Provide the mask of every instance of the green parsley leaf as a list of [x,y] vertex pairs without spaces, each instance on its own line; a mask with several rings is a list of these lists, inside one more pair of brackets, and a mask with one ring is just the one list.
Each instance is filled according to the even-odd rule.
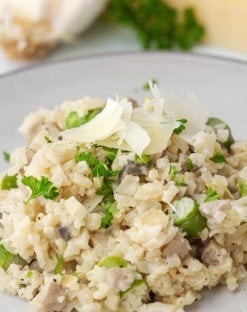
[[175,185],[178,186],[186,186],[185,180],[185,176],[183,175],[176,180],[175,181]]
[[214,156],[210,158],[210,160],[216,163],[222,163],[226,162],[225,158],[222,153],[218,152],[216,152]]
[[103,180],[105,181],[103,181],[101,189],[97,190],[96,193],[98,195],[108,196],[112,194],[113,192],[112,186],[112,182],[110,180],[106,179]]
[[135,162],[138,164],[149,164],[150,160],[150,156],[148,155],[142,155],[140,158],[139,156],[135,154]]
[[123,268],[128,266],[128,262],[123,258],[116,256],[109,256],[101,260],[98,264],[99,267],[107,267],[105,268],[119,267]]
[[48,143],[52,143],[52,141],[48,136],[44,136],[45,141]]
[[177,40],[179,47],[183,50],[189,50],[204,36],[205,32],[203,26],[199,24],[197,20],[193,9],[191,8],[187,8],[184,12],[184,17],[182,23],[178,26],[177,31]]
[[178,172],[177,168],[175,167],[177,166],[171,165],[169,168],[169,170],[168,175],[171,180],[173,180],[175,176]]
[[65,122],[67,130],[68,129],[79,127],[84,124],[85,124],[90,121],[97,115],[102,111],[102,108],[95,108],[97,109],[90,110],[86,116],[82,117],[80,117],[78,113],[74,111],[69,113]]
[[240,198],[241,197],[247,196],[247,185],[246,181],[241,181],[243,180],[239,181],[237,185],[238,185],[238,190]]
[[27,204],[30,200],[43,196],[47,199],[51,199],[52,200],[56,199],[59,195],[58,189],[45,177],[43,175],[40,180],[39,180],[32,176],[26,177],[28,176],[24,176],[22,180],[22,183],[30,188],[32,192],[30,196],[25,203]]
[[10,162],[10,154],[8,152],[4,151],[3,152],[3,157],[6,162]]
[[186,166],[188,171],[191,172],[193,169],[193,164],[191,158],[187,157],[185,161]]
[[57,255],[56,258],[57,256],[57,261],[56,265],[54,269],[54,274],[60,274],[61,272],[63,260],[62,256]]
[[[143,85],[143,89],[147,91],[151,90],[150,89],[149,82],[147,82]],[[154,84],[158,84],[158,81],[155,79],[151,79],[151,82]]]
[[115,202],[108,202],[106,203],[102,203],[102,205],[101,205],[104,210],[105,215],[102,217],[101,224],[101,228],[108,228],[110,226],[113,219],[113,216],[118,210]]
[[103,177],[107,178],[111,177],[116,176],[119,174],[119,171],[114,171],[107,168],[106,164],[100,162],[92,169],[92,173],[93,177]]
[[13,188],[17,188],[18,187],[17,184],[18,174],[17,174],[13,176],[9,176],[6,174],[3,178],[1,184],[1,189],[4,190],[9,190]]
[[197,42],[201,40],[204,34],[204,28],[197,20],[193,9],[186,9],[181,18],[176,9],[162,0],[111,0],[107,10],[107,15],[109,19],[121,24],[131,27],[135,30],[142,45],[146,49],[170,49],[178,47],[184,50],[192,48]]
[[5,270],[7,270],[10,265],[11,264],[13,263],[22,265],[23,266],[27,264],[27,262],[22,258],[18,255],[15,255],[10,252],[1,244],[0,247],[0,267],[1,267]]
[[81,153],[77,153],[75,157],[76,164],[77,163],[82,161],[86,161],[88,165],[91,169],[95,167],[98,163],[99,162],[96,156],[95,156],[90,152],[83,152]]
[[208,189],[206,193],[206,196],[204,200],[205,204],[207,202],[213,201],[221,199],[220,198],[216,191],[211,187],[208,187]]
[[177,134],[177,135],[179,134],[186,129],[185,125],[187,122],[187,120],[185,119],[179,119],[181,120],[176,120],[180,123],[179,127],[178,127],[173,130],[173,134]]
[[30,270],[26,273],[26,278],[31,278],[33,274],[33,272],[34,271]]
[[107,152],[107,155],[104,161],[107,166],[111,166],[117,155],[118,150],[117,149],[103,146],[103,150]]

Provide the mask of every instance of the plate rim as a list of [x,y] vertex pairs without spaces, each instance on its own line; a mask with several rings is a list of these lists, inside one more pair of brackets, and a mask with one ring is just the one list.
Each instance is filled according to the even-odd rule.
[[242,66],[247,68],[247,61],[244,60],[226,56],[214,55],[205,53],[193,52],[166,51],[152,50],[147,51],[130,51],[108,52],[96,53],[74,56],[70,56],[53,60],[46,59],[44,60],[39,60],[33,64],[29,64],[21,68],[15,69],[0,75],[0,82],[6,78],[21,74],[27,72],[31,72],[44,67],[49,68],[60,64],[69,63],[73,61],[78,61],[100,59],[106,57],[112,58],[117,57],[137,55],[146,55],[153,56],[157,55],[161,56],[162,55],[181,57],[182,59],[188,57],[194,58],[198,60],[204,61],[214,61],[227,64],[238,65]]

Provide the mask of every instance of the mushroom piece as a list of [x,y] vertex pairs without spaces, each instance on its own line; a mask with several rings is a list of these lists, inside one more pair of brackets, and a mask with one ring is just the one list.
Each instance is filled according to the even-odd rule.
[[168,257],[173,255],[176,254],[182,259],[186,258],[189,252],[189,245],[184,238],[177,236],[165,247],[165,248],[163,251],[163,256],[167,256]]
[[33,307],[42,307],[42,311],[49,312],[60,312],[64,311],[65,306],[66,302],[65,291],[63,287],[56,282],[54,281],[50,281],[49,283],[45,283],[40,292],[34,299],[32,303]]
[[129,175],[138,176],[142,176],[147,174],[147,169],[146,165],[142,164],[138,164],[133,161],[128,160],[128,163],[124,166],[120,172],[119,177],[121,181],[125,176],[129,174]]
[[219,258],[218,260],[219,250],[220,246],[215,242],[212,239],[204,248],[202,252],[201,258],[204,263],[208,266],[212,265],[213,266],[217,266],[215,265],[219,264]]
[[0,0],[0,43],[9,56],[15,58],[22,58],[26,59],[35,58],[41,58],[52,50],[58,43],[70,41],[79,33],[87,29],[89,26],[103,10],[108,0],[19,0]]
[[64,241],[67,241],[71,238],[70,235],[68,228],[64,226],[58,226],[57,229],[57,231],[61,237]]

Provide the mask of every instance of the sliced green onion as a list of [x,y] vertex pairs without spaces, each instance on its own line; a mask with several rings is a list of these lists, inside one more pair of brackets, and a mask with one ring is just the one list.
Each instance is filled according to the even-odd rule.
[[4,190],[9,190],[11,189],[19,187],[17,185],[18,174],[17,176],[17,174],[12,176],[8,176],[7,173],[3,178],[1,184],[1,189]]
[[1,244],[0,247],[0,267],[1,267],[5,270],[7,270],[10,265],[10,264],[14,263],[16,264],[23,265],[23,266],[27,264],[27,262],[22,258],[18,255],[15,255],[11,253]]
[[126,260],[120,257],[116,256],[109,256],[103,259],[98,263],[99,267],[104,267],[108,268],[117,267],[127,267],[128,265],[128,264]]
[[[234,139],[232,135],[230,127],[223,121],[221,119],[214,117],[210,117],[207,122],[207,125],[212,127],[213,128],[215,132],[217,137],[217,141],[224,147],[228,149],[229,149],[232,144],[234,143]],[[226,138],[224,139],[220,138],[219,134],[219,130],[221,129],[229,131],[228,132],[228,134]]]
[[174,225],[179,227],[191,237],[198,237],[198,236],[202,230],[206,227],[207,223],[205,218],[201,215],[197,205],[196,201],[190,198],[186,197],[185,197],[178,201],[175,201],[169,210],[169,215],[172,220],[173,220],[174,224]]

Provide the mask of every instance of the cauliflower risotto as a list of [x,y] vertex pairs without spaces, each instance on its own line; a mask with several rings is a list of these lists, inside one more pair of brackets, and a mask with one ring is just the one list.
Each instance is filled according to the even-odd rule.
[[104,100],[87,97],[77,101],[66,101],[53,110],[43,109],[26,117],[20,131],[26,139],[28,145],[16,149],[10,156],[11,167],[1,178],[0,203],[0,290],[23,298],[29,302],[34,311],[62,312],[183,312],[185,307],[201,298],[200,291],[205,288],[211,289],[219,284],[226,285],[230,291],[236,290],[240,281],[246,280],[247,246],[247,141],[234,141],[229,127],[221,120],[210,116],[207,109],[199,104],[196,97],[191,96],[183,100],[162,92],[150,82],[152,96],[145,98],[141,106],[132,99],[125,97]]

